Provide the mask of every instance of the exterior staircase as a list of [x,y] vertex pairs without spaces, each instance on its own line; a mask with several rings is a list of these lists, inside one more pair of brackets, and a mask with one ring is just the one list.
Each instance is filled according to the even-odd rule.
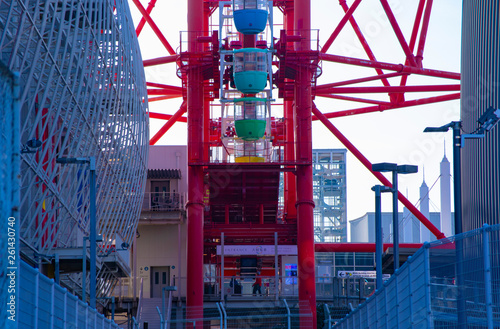
[[[162,304],[162,298],[143,298],[141,302],[141,309],[139,310],[140,328],[146,329],[161,329],[161,324],[160,317],[156,308],[157,306],[161,312]],[[144,324],[147,323],[147,325]]]

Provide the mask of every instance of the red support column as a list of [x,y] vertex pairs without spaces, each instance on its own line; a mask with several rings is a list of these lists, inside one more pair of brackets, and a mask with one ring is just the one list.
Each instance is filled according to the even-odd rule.
[[[191,56],[187,77],[188,144],[188,202],[186,206],[187,210],[187,285],[186,304],[188,309],[187,318],[192,319],[203,318],[203,211],[204,207],[203,200],[204,187],[203,178],[203,167],[195,164],[203,161],[204,96],[202,74],[199,64],[195,61],[195,56]],[[192,55],[201,52],[201,44],[196,42],[197,35],[203,30],[203,0],[188,0],[188,52]],[[197,327],[203,323],[198,323]]]
[[[294,116],[294,111],[293,102],[285,100],[284,103],[285,129],[285,139],[286,141],[284,151],[284,157],[287,162],[293,162],[295,159]],[[284,204],[286,215],[286,220],[296,220],[297,216],[296,205],[296,178],[294,174],[290,172],[284,172]],[[285,5],[285,10],[284,27],[288,34],[293,34],[294,25],[294,18],[293,5],[287,2]],[[293,51],[293,44],[288,45]]]
[[[298,258],[299,303],[301,308],[300,313],[312,313],[312,319],[301,316],[301,328],[316,328],[316,300],[315,277],[314,231],[313,213],[314,205],[313,197],[312,154],[312,89],[311,82],[312,70],[307,60],[298,62],[297,78],[295,82],[296,154],[296,160],[304,163],[297,166],[297,212],[298,234],[297,238]],[[296,32],[300,34],[302,42],[296,44],[296,51],[310,51],[310,0],[294,0],[294,24]]]

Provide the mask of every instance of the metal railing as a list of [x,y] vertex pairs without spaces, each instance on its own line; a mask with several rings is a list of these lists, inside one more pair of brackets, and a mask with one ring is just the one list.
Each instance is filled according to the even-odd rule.
[[404,328],[500,328],[500,225],[489,226],[485,225],[483,228],[468,232],[449,238],[427,243],[416,253],[368,300],[338,323],[334,328],[365,328],[382,326]]
[[19,328],[93,328],[97,329],[106,328],[119,328],[117,324],[105,317],[70,293],[65,289],[61,287],[35,269],[21,261],[20,268],[19,292],[20,302],[18,310],[18,324]]
[[[261,289],[254,292],[254,284],[257,277],[251,275],[247,276],[224,276],[222,281],[220,276],[204,276],[204,296],[206,301],[226,301],[277,300],[285,298],[290,300],[294,300],[298,298],[298,277],[266,276],[257,276],[262,280]],[[318,276],[316,279],[316,297],[319,302],[327,302],[331,305],[337,307],[346,307],[350,305],[356,307],[362,303],[374,293],[375,289],[375,278],[346,278],[323,276]],[[185,287],[187,281],[186,277],[177,278],[176,276],[175,281],[177,286],[181,285]],[[180,293],[176,291],[173,296],[178,299]],[[277,291],[275,284],[277,278]]]
[[185,201],[185,197],[183,194],[176,192],[145,192],[142,207],[142,211],[178,211],[184,209]]
[[286,300],[282,300],[278,304],[274,303],[254,303],[245,307],[231,307],[222,302],[215,303],[215,307],[208,308],[194,307],[183,308],[181,307],[175,308],[175,315],[164,317],[157,306],[156,308],[160,316],[161,326],[162,329],[173,328],[171,329],[205,327],[224,329],[249,328],[289,329],[296,328],[312,328],[312,315],[307,303],[295,303],[290,307]]

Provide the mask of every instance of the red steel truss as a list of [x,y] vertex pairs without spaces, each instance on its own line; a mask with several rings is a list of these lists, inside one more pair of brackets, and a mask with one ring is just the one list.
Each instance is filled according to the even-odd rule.
[[[409,39],[405,37],[387,0],[379,0],[405,57],[403,64],[378,61],[368,41],[364,36],[354,15],[362,0],[354,0],[350,5],[344,0],[338,0],[344,15],[324,44],[319,49],[311,49],[311,0],[277,0],[273,5],[283,14],[283,29],[274,44],[275,49],[273,83],[277,88],[284,115],[279,125],[275,119],[272,124],[280,131],[284,154],[283,165],[272,168],[284,172],[284,220],[289,224],[297,223],[297,232],[299,283],[299,299],[309,304],[315,312],[315,305],[312,175],[312,120],[319,120],[370,170],[371,164],[362,154],[329,120],[333,118],[389,110],[460,99],[460,73],[425,68],[422,62],[433,0],[419,0],[412,29]],[[156,0],[152,0],[145,10],[139,0],[132,0],[143,16],[136,30],[138,36],[146,22],[151,27],[165,49],[165,56],[144,60],[145,67],[178,64],[177,74],[182,78],[182,87],[166,85],[159,81],[148,82],[149,102],[181,97],[185,100],[174,114],[150,113],[151,118],[167,120],[165,124],[149,141],[152,146],[177,122],[187,122],[188,135],[189,183],[189,199],[187,205],[188,227],[188,277],[187,306],[203,306],[203,280],[202,275],[203,251],[204,195],[204,177],[210,164],[209,147],[220,144],[220,120],[209,116],[209,103],[219,96],[219,60],[217,31],[209,32],[209,18],[219,7],[219,1],[210,0],[188,0],[188,32],[187,49],[180,48],[179,53],[175,52],[151,17]],[[372,73],[362,77],[320,84],[316,83],[321,62],[330,62],[374,69]],[[341,31],[351,27],[366,53],[366,58],[354,58],[328,53]],[[346,110],[323,113],[312,103],[316,97],[321,97],[356,102],[362,105]],[[444,238],[443,234],[399,192],[399,200],[438,238]],[[409,75],[446,79],[448,83],[407,85]],[[229,205],[220,204],[221,218],[229,226],[228,214],[231,209]],[[432,95],[410,100],[405,99],[406,95],[415,92]],[[262,225],[272,225],[264,222],[264,205],[256,213]],[[372,172],[384,185],[391,186],[390,182],[379,173]],[[242,44],[253,44],[256,39],[240,37]],[[374,83],[374,86],[357,85],[366,82]],[[242,166],[238,171],[249,170],[249,166]],[[399,83],[394,85],[391,81],[399,77]],[[387,100],[381,100],[380,95],[385,95]],[[200,316],[192,313],[191,318]],[[344,245],[342,250],[349,250]],[[182,115],[187,112],[187,118]]]

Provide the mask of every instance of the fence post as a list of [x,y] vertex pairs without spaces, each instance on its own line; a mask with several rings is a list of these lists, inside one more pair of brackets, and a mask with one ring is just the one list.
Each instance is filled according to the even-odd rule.
[[327,319],[324,320],[324,322],[328,322],[328,329],[332,328],[331,327],[331,315],[327,304],[323,304],[325,312],[325,315],[327,315]]
[[412,285],[411,278],[412,280],[411,276],[413,268],[412,263],[412,256],[410,256],[406,263],[408,263],[408,286],[409,294],[408,292],[409,304],[410,324],[410,326],[413,326],[414,319],[413,318],[413,311],[412,307],[413,299],[412,301],[413,291]]
[[220,303],[218,302],[216,302],[216,305],[220,315],[220,329],[223,329],[223,315],[221,310]]
[[430,266],[429,251],[430,245],[427,241],[425,244],[424,242],[424,266],[425,284],[425,288],[427,315],[427,324],[429,329],[433,328],[432,313],[431,304],[430,281]]
[[227,314],[225,310],[222,302],[220,303],[219,304],[223,312],[224,316],[224,329],[227,329]]
[[490,230],[488,224],[484,224],[482,231],[483,239],[483,256],[484,260],[485,292],[485,298],[487,318],[488,328],[493,328],[493,313],[492,306],[493,302],[492,297],[492,287],[491,268],[490,257],[489,238],[489,234]]
[[287,312],[287,328],[290,329],[291,329],[291,319],[290,310],[286,301],[286,299],[283,299],[283,301],[285,305]]
[[50,327],[53,328],[54,326],[54,300],[55,284],[53,280],[51,282],[51,298],[50,303],[51,301],[50,321]]
[[37,329],[38,327],[38,322],[39,296],[39,277],[40,273],[38,268],[36,271],[35,280],[35,303],[34,322],[34,329]]
[[387,296],[387,286],[383,288],[384,298],[384,307],[385,315],[384,313],[385,321],[385,328],[388,329],[389,329],[388,322],[389,315],[388,312],[389,312],[387,308],[388,301]]

